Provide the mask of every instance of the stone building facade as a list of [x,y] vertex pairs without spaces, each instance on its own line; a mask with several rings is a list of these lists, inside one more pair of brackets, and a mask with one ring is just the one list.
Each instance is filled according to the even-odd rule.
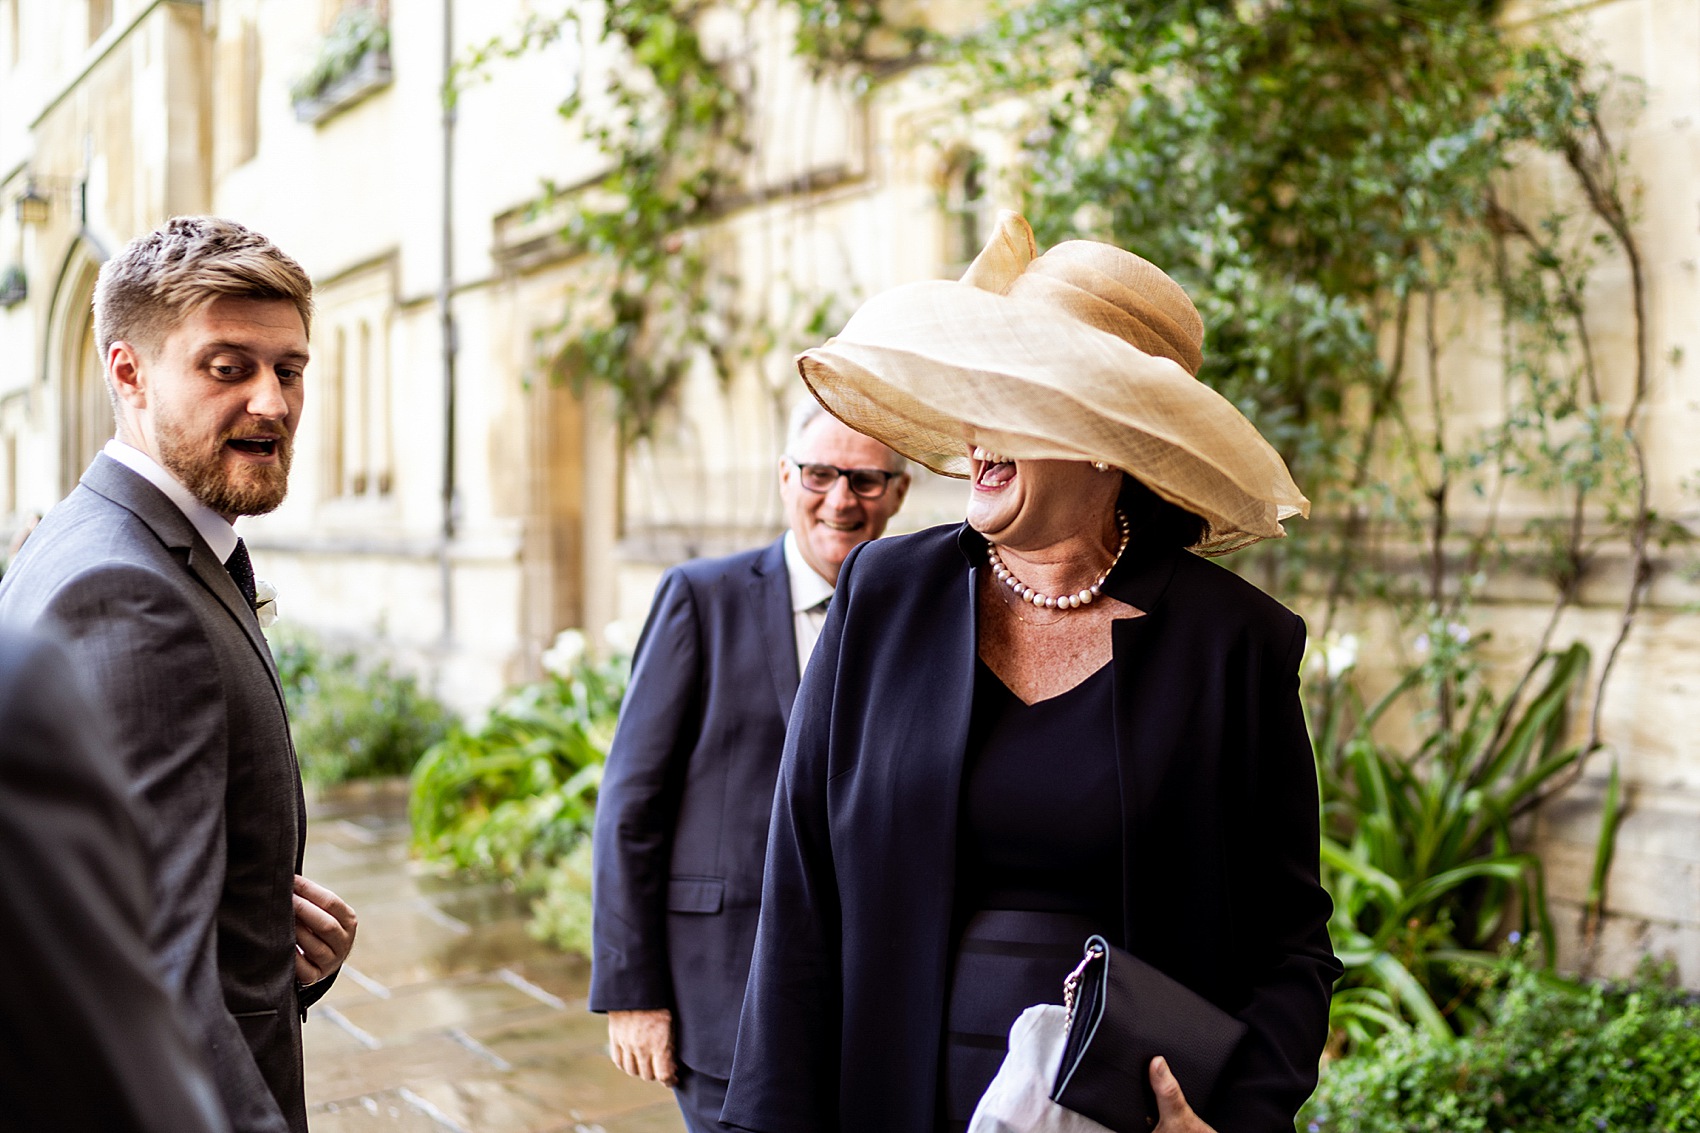
[[[562,0],[0,0],[0,541],[66,493],[112,427],[88,316],[95,271],[118,246],[175,214],[216,211],[264,231],[304,264],[319,288],[308,397],[290,498],[276,514],[242,522],[260,573],[279,587],[284,618],[330,637],[380,647],[422,672],[446,699],[472,710],[536,671],[540,652],[560,628],[640,621],[658,572],[674,560],[769,538],[781,521],[772,483],[786,408],[801,394],[787,357],[801,341],[796,296],[831,297],[836,311],[897,282],[953,274],[977,248],[1009,132],[965,123],[940,76],[899,68],[862,94],[812,76],[790,53],[786,18],[759,6],[719,31],[762,75],[747,193],[707,234],[749,300],[785,332],[724,382],[707,368],[691,373],[650,439],[624,447],[602,392],[577,397],[550,376],[537,346],[569,311],[586,267],[555,234],[560,217],[531,209],[542,183],[585,184],[604,160],[556,106],[607,62],[581,37],[491,64],[446,114],[442,94],[451,64]],[[1687,483],[1700,463],[1700,339],[1700,8],[1690,0],[1598,0],[1561,6],[1530,1],[1508,7],[1511,22],[1567,14],[1610,64],[1645,81],[1646,102],[1632,137],[1659,370],[1647,418],[1656,505],[1665,516],[1696,518]],[[1621,970],[1646,949],[1674,956],[1686,981],[1700,984],[1700,649],[1692,606],[1700,596],[1674,556],[1660,561],[1650,603],[1622,658],[1604,724],[1634,794],[1613,876],[1604,966]],[[1542,818],[1541,838],[1570,959],[1599,810],[1597,775]],[[1534,583],[1507,576],[1490,595],[1499,646],[1514,654],[1537,634],[1545,599]],[[1602,650],[1613,634],[1618,581],[1607,568],[1563,629]],[[961,488],[929,479],[899,518],[908,529],[960,515]],[[303,84],[334,39],[352,60],[314,90]],[[929,20],[974,20],[984,4],[956,0],[924,6]],[[1595,276],[1601,312],[1628,286],[1608,264]],[[1600,325],[1598,341],[1621,350],[1622,327]]]

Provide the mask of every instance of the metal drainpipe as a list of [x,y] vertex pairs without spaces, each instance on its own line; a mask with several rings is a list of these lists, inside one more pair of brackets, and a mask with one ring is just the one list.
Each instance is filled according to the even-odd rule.
[[444,421],[439,566],[442,611],[442,643],[446,648],[454,639],[454,610],[450,550],[456,535],[457,517],[456,439],[456,386],[457,330],[451,303],[454,284],[454,198],[453,191],[454,147],[457,110],[449,95],[453,64],[453,0],[443,0],[442,55],[442,129],[441,212],[442,270],[437,300],[441,336]]

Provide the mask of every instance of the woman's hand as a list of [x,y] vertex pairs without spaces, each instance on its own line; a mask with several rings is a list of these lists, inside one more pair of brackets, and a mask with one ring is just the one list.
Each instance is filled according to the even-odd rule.
[[1151,1061],[1148,1074],[1151,1085],[1155,1093],[1159,1112],[1159,1122],[1152,1133],[1217,1133],[1214,1129],[1196,1115],[1187,1102],[1179,1083],[1163,1058],[1157,1057]]

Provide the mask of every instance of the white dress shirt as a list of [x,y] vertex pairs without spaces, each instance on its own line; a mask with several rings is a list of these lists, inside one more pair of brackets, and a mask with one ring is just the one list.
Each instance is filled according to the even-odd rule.
[[218,513],[197,498],[169,472],[146,453],[114,438],[104,446],[102,453],[140,475],[162,491],[180,510],[206,542],[223,565],[237,548],[238,536],[233,526]]
[[824,625],[827,604],[834,592],[834,586],[818,574],[801,555],[794,532],[788,530],[783,541],[783,553],[788,575],[796,644],[799,678],[803,672]]

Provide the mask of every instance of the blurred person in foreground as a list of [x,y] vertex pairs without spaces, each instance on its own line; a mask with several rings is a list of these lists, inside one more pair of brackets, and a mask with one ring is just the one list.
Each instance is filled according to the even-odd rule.
[[961,282],[913,283],[870,300],[836,338],[798,359],[806,383],[834,415],[937,471],[971,479],[966,522],[861,547],[846,560],[826,627],[795,704],[775,800],[760,923],[723,1122],[760,1133],[923,1133],[964,1129],[1003,1056],[1010,1026],[1028,1005],[1062,1002],[1063,982],[1094,932],[1177,980],[1250,1027],[1202,1114],[1192,1111],[1162,1057],[1125,1072],[1151,1082],[1161,1116],[1156,1133],[1286,1133],[1315,1083],[1337,965],[1326,929],[1331,902],[1320,885],[1317,783],[1297,689],[1304,623],[1246,581],[1200,557],[1282,534],[1281,521],[1309,508],[1277,454],[1230,403],[1198,381],[1203,326],[1187,295],[1153,264],[1106,244],[1071,240],[1039,257],[1026,221],[1008,212]]
[[589,1008],[608,1013],[612,1057],[627,1073],[673,1086],[691,1133],[717,1132],[761,897],[761,875],[774,786],[792,703],[844,560],[856,546],[879,537],[904,500],[910,482],[902,458],[823,412],[811,399],[793,414],[777,476],[789,530],[766,548],[676,566],[663,576],[634,656],[632,676],[600,789],[594,836],[594,943]]
[[259,623],[254,569],[233,522],[276,509],[284,498],[308,363],[312,284],[300,266],[264,237],[226,219],[183,216],[129,244],[102,267],[94,299],[95,332],[117,421],[117,434],[85,472],[78,487],[41,521],[0,583],[0,620],[35,626],[62,641],[110,724],[118,764],[135,794],[152,889],[149,944],[182,1008],[237,1133],[305,1133],[301,1032],[306,1007],[323,995],[353,944],[355,915],[335,894],[300,876],[306,824],[303,795],[278,675]]
[[63,650],[41,638],[0,628],[0,913],[8,927],[8,974],[0,993],[0,1128],[28,1133],[99,1130],[103,1133],[226,1133],[228,1128],[214,1085],[161,980],[146,942],[150,892],[140,836],[120,772],[108,758],[100,725]]

